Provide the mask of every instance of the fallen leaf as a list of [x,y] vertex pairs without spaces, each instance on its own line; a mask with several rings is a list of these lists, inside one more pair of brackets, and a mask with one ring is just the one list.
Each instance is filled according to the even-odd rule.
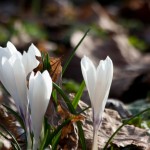
[[83,121],[84,119],[85,118],[81,115],[77,115],[71,114],[68,110],[64,108],[60,105],[59,104],[57,108],[59,115],[60,115],[62,120],[69,119],[70,119],[72,123],[75,122],[79,121]]
[[[58,81],[60,81],[61,77],[62,70],[61,61],[62,63],[62,58],[59,58],[49,57],[48,53],[44,52],[42,54],[44,55],[41,57],[36,57],[39,62],[40,62],[37,68],[34,69],[35,72],[40,71],[46,70],[45,69],[49,71],[50,75],[51,75],[52,81],[56,83]],[[45,67],[45,63],[46,63],[46,67]],[[47,67],[48,65],[48,68],[46,68]]]
[[56,58],[50,57],[50,66],[51,64],[50,74],[52,78],[53,82],[55,82],[60,79],[61,79],[62,68],[61,64],[62,60],[62,58]]
[[61,138],[59,139],[61,139],[59,143],[59,145],[61,148],[62,149],[68,150],[72,149],[77,150],[78,146],[78,140],[79,140],[77,127],[76,123],[74,123],[70,122],[69,124],[64,127],[63,128],[61,134]]
[[[134,126],[132,125],[125,125],[118,133],[114,138],[111,143],[117,146],[117,148],[125,148],[130,147],[134,145],[136,147],[140,147],[141,149],[139,150],[149,150],[150,146],[150,136],[147,131],[146,129],[142,129]],[[100,150],[103,148],[110,137],[122,123],[121,117],[119,115],[115,110],[107,109],[105,109],[105,111],[103,115],[103,118],[102,123],[99,129],[98,136],[98,142],[99,150]],[[85,119],[85,121],[83,125],[84,135],[85,133],[86,142],[88,150],[90,150],[93,140],[93,129],[92,114],[92,110],[91,108],[87,110],[81,115],[84,115]],[[84,108],[88,107],[88,105],[81,101],[79,103],[80,109],[84,109]]]

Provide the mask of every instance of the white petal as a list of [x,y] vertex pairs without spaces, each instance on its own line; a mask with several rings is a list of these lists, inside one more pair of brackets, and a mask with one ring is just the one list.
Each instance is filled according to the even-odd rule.
[[4,57],[8,58],[12,55],[11,54],[8,49],[9,48],[4,48],[0,47],[0,58],[1,60],[3,56]]
[[7,59],[6,57],[2,57],[0,60],[0,80],[4,86],[5,84],[5,77],[4,79],[5,76],[3,74],[3,66],[2,66]]
[[3,84],[15,101],[18,111],[24,115],[25,116],[27,104],[27,95],[26,78],[24,68],[22,64],[20,59],[15,57],[16,56],[12,56],[9,60],[4,58],[2,60],[2,76],[3,74],[2,80],[1,80]]
[[27,105],[28,104],[27,97],[27,87],[25,70],[23,65],[20,59],[16,59],[12,65],[14,77],[15,79],[15,86],[16,92],[18,96],[20,102],[20,106],[25,116],[26,113]]
[[7,42],[7,47],[3,48],[4,47],[0,47],[0,59],[3,57],[5,57],[9,59],[12,55],[18,55],[16,56],[21,57],[21,53],[20,52],[16,50],[15,46],[10,42]]
[[47,107],[50,99],[50,97],[52,90],[52,82],[50,76],[49,76],[47,71],[46,71],[43,73],[37,72],[35,76],[33,76],[33,72],[31,75],[29,81],[29,98],[31,109],[31,115],[32,127],[34,134],[35,141],[39,139],[42,127],[42,124]]
[[96,69],[94,65],[90,59],[88,57],[84,56],[81,60],[81,68],[84,80],[85,80],[86,86],[89,93],[90,98],[92,101],[93,97],[92,99],[93,96],[94,88],[96,80]]
[[45,70],[42,74],[43,79],[45,83],[46,88],[46,92],[47,94],[46,95],[48,99],[50,97],[49,93],[51,93],[52,89],[52,79],[51,79],[49,74],[48,71]]
[[21,53],[18,51],[17,50],[15,46],[9,41],[7,43],[7,48],[11,56],[14,55],[19,56],[17,57],[21,58]]
[[[34,78],[34,72],[32,71],[30,75],[29,82],[29,90],[30,88],[29,93],[30,96],[33,94],[31,89],[33,89],[34,84],[34,80],[35,76]],[[30,101],[30,105],[32,102],[33,101]]]
[[20,112],[20,108],[19,107],[20,103],[16,92],[15,85],[15,78],[14,76],[12,67],[10,63],[6,58],[2,58],[2,69],[3,79],[1,81],[4,86],[13,98],[15,101],[18,111]]
[[38,66],[39,62],[36,58],[36,57],[29,53],[27,53],[24,51],[22,58],[22,62],[24,66],[26,74],[27,75],[34,69]]
[[28,50],[28,53],[34,56],[39,56],[40,58],[41,54],[40,52],[34,44],[31,44],[31,45]]
[[109,92],[112,80],[113,74],[113,65],[111,60],[108,56],[105,61],[103,61],[101,60],[99,65],[97,69],[97,76],[96,74],[97,78],[96,81],[95,90],[94,90],[95,92],[93,101],[95,101],[91,104],[94,106],[92,106],[94,110],[94,119],[102,118],[101,117],[105,107]]
[[7,43],[7,47],[10,53],[13,54],[17,52],[17,50],[13,44],[9,41]]

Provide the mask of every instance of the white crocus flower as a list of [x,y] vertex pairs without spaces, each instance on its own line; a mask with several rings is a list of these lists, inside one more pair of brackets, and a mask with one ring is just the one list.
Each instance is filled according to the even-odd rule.
[[11,42],[7,42],[7,47],[5,48],[0,47],[0,80],[6,89],[10,94],[13,98],[15,102],[17,108],[21,116],[22,116],[25,122],[27,108],[28,106],[28,102],[27,89],[26,78],[29,73],[30,72],[35,68],[38,66],[39,62],[34,55],[39,56],[41,52],[37,52],[37,50],[33,44],[30,47],[27,53],[25,51],[23,55],[19,52]]
[[86,85],[89,95],[91,102],[93,113],[93,126],[94,130],[93,132],[94,136],[93,147],[92,149],[94,150],[98,149],[97,144],[97,139],[98,141],[97,135],[98,129],[100,125],[102,118],[102,114],[103,114],[106,103],[108,96],[112,80],[113,74],[113,65],[111,60],[108,56],[105,60],[101,60],[97,68],[96,68],[92,62],[88,57],[84,56],[81,61],[81,68],[84,80],[85,80]]
[[37,150],[40,136],[42,127],[42,124],[47,107],[49,102],[52,90],[52,81],[50,76],[48,72],[49,71],[44,71],[43,73],[37,72],[35,77],[33,71],[31,75],[30,74],[29,83],[29,100],[31,111],[31,121],[32,129],[34,134],[34,138],[33,149],[36,150]]

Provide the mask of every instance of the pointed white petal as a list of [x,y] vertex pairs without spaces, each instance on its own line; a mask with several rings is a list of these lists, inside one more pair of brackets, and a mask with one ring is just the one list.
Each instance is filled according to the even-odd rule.
[[3,56],[4,57],[8,58],[12,55],[11,54],[8,49],[9,48],[4,48],[0,47],[0,58],[1,60]]
[[18,51],[17,50],[15,46],[9,41],[7,43],[7,48],[10,54],[13,55],[19,55],[17,56],[21,57],[21,53]]
[[30,54],[31,53],[26,53],[25,50],[22,57],[22,62],[24,66],[26,74],[27,75],[34,69],[38,66],[39,62],[36,58],[36,57]]
[[84,56],[81,60],[81,68],[84,80],[85,80],[86,86],[89,93],[90,99],[93,100],[93,96],[94,88],[96,80],[96,69],[93,63],[92,62],[88,57]]
[[18,96],[19,102],[20,100],[20,106],[22,110],[24,115],[26,114],[28,101],[27,98],[27,87],[25,70],[23,65],[20,59],[16,59],[12,65],[14,77],[15,79],[15,86],[16,92]]
[[24,115],[25,116],[26,109],[27,105],[27,95],[26,78],[24,68],[22,64],[20,59],[15,57],[16,56],[13,56],[9,58],[11,59],[2,58],[2,76],[1,81],[5,87],[8,91],[15,101],[18,111]]
[[97,69],[97,76],[96,74],[97,78],[96,80],[94,99],[94,103],[91,104],[94,106],[92,106],[94,110],[94,118],[96,121],[100,118],[101,118],[103,112],[105,107],[109,92],[112,80],[113,74],[113,65],[111,60],[108,56],[105,61],[101,60],[99,65]]
[[13,98],[15,101],[18,111],[20,112],[20,108],[19,107],[20,103],[15,89],[15,78],[14,76],[12,67],[9,61],[7,60],[9,59],[3,58],[2,59],[2,69],[3,79],[1,81],[4,86]]
[[13,54],[17,52],[17,50],[13,44],[9,41],[7,43],[7,47],[10,53]]
[[28,53],[34,56],[39,56],[40,58],[41,54],[40,52],[34,44],[31,44],[31,45],[28,50]]
[[16,55],[16,56],[21,58],[21,53],[20,52],[16,50],[15,46],[10,42],[7,42],[7,47],[3,48],[4,47],[0,47],[0,59],[3,57],[5,57],[9,59],[12,55]]
[[43,81],[45,82],[46,90],[46,97],[49,98],[50,96],[51,91],[52,93],[52,79],[51,79],[49,74],[48,71],[45,70],[42,74]]
[[[42,127],[42,124],[45,113],[50,99],[50,97],[52,90],[52,84],[50,76],[49,76],[47,71],[46,71],[42,74],[39,72],[38,71],[34,77],[32,72],[29,81],[29,98],[31,109],[31,114],[32,128],[34,133],[34,137],[37,141],[39,139]],[[46,89],[49,88],[51,89]]]

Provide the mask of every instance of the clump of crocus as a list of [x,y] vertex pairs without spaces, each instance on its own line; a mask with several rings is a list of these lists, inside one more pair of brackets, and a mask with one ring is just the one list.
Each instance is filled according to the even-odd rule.
[[7,47],[5,48],[0,47],[0,80],[4,86],[13,98],[15,101],[16,106],[18,110],[18,111],[23,118],[24,120],[26,117],[27,110],[28,104],[27,93],[26,78],[29,73],[35,68],[37,67],[39,63],[35,56],[40,56],[40,53],[38,49],[33,45],[30,46],[28,52],[24,52],[23,55],[19,52],[11,42],[7,42]]
[[[6,48],[4,48],[0,47],[0,80],[6,89],[14,99],[17,109],[25,124],[26,128],[27,135],[28,141],[28,145],[30,142],[30,132],[33,132],[34,136],[34,140],[33,147],[34,150],[37,150],[41,131],[42,129],[42,124],[44,117],[50,98],[52,90],[52,81],[48,71],[44,71],[43,73],[39,72],[38,72],[34,75],[33,69],[34,69],[38,66],[39,62],[36,58],[36,56],[41,56],[40,52],[32,43],[27,52],[24,51],[23,55],[19,52],[11,42],[8,42]],[[28,75],[30,75],[29,80],[29,89],[27,86],[27,82],[26,80]],[[30,125],[32,127],[32,131],[28,129]],[[29,110],[30,107],[30,112]]]
[[93,114],[93,148],[91,149],[95,150],[98,149],[97,143],[98,137],[98,130],[102,120],[102,114],[103,114],[107,99],[108,99],[108,96],[112,80],[113,74],[113,64],[110,58],[108,56],[105,60],[101,60],[97,68],[96,68],[92,62],[88,57],[84,56],[81,61],[81,68],[84,80],[85,80],[86,85],[89,95],[91,102]]

